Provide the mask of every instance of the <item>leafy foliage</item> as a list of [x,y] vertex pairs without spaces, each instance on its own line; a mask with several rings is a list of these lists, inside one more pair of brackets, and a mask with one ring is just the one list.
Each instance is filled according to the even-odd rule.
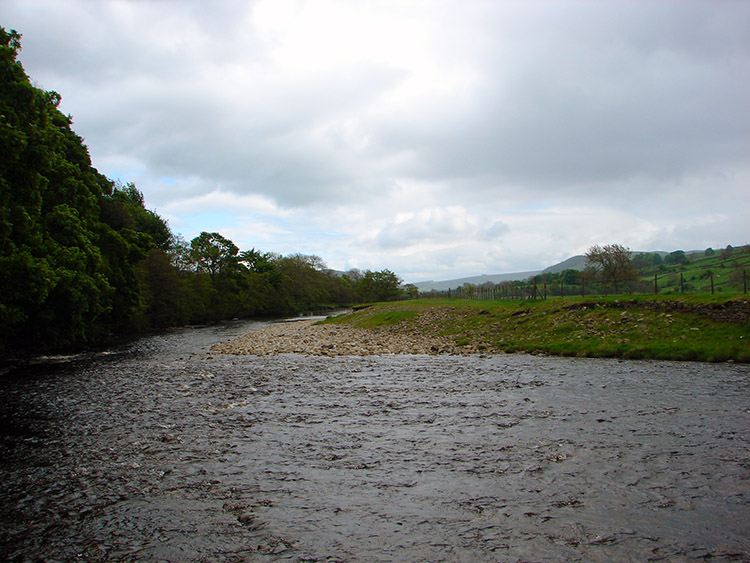
[[114,235],[100,219],[99,202],[111,188],[110,182],[91,167],[88,152],[80,139],[70,128],[71,120],[57,109],[61,97],[54,92],[45,92],[32,86],[16,58],[20,47],[20,34],[0,28],[0,77],[3,87],[0,93],[0,144],[3,154],[0,164],[0,289],[2,296],[0,319],[6,335],[2,338],[15,344],[60,346],[85,341],[104,330],[101,322],[113,309],[118,289],[117,281],[108,277],[113,264],[102,252],[102,242],[125,243],[111,240]]
[[375,301],[387,301],[395,299],[399,295],[401,282],[397,275],[388,269],[378,272],[367,271],[359,282],[358,286],[360,301],[368,302]]
[[665,256],[663,260],[664,264],[680,264],[688,262],[685,252],[681,250],[677,250],[672,252]]
[[632,264],[630,250],[623,246],[618,244],[610,244],[603,247],[596,245],[592,246],[586,254],[586,259],[597,271],[601,280],[604,282],[605,286],[610,283],[616,292],[618,282],[631,281],[636,279],[637,275],[636,271]]
[[399,296],[398,285],[391,287],[395,277],[391,272],[369,273],[365,277],[372,286],[328,271],[320,257],[295,254],[284,257],[255,250],[241,252],[234,243],[217,232],[203,232],[188,243],[172,233],[165,219],[145,207],[143,194],[131,183],[124,185],[112,183],[92,166],[87,148],[71,128],[72,120],[59,111],[60,95],[34,87],[17,60],[21,35],[0,27],[0,277],[0,353],[62,349],[97,342],[111,334],[250,315],[282,314],[322,306],[335,306],[353,302],[358,296],[390,298]]
[[230,272],[238,267],[238,258],[239,248],[230,241],[218,233],[212,233],[202,232],[199,236],[193,239],[190,244],[190,256],[191,260],[195,265],[197,271],[207,273],[214,279],[220,274]]

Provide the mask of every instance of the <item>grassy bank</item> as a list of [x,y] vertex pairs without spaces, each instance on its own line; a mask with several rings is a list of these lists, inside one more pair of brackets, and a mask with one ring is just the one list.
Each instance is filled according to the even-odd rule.
[[675,296],[623,296],[604,298],[561,298],[533,301],[491,301],[427,299],[376,304],[344,316],[329,319],[325,322],[351,325],[396,333],[415,333],[449,337],[468,350],[481,353],[514,352],[542,353],[563,356],[640,358],[673,360],[750,362],[750,301],[745,295],[729,296],[694,295],[689,297]]

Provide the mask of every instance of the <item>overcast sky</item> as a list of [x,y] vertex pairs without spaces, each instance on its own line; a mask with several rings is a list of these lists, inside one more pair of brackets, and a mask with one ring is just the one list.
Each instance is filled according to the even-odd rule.
[[111,179],[135,183],[155,210],[188,240],[204,231],[219,231],[243,249],[319,255],[332,269],[390,269],[408,282],[540,269],[599,244],[621,243],[635,250],[685,250],[750,244],[750,1],[671,2],[362,0],[154,1],[2,0],[0,25],[23,33],[20,61],[37,86],[62,94],[61,110],[74,118],[74,130],[86,140],[95,167]]

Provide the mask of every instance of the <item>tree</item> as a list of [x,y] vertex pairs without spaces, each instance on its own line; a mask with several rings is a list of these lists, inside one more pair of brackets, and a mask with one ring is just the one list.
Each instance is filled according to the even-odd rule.
[[347,271],[345,275],[351,280],[356,283],[360,281],[363,277],[363,273],[357,268],[353,268],[348,271]]
[[17,59],[21,35],[0,27],[0,181],[0,350],[9,347],[28,347],[38,350],[84,344],[110,331],[112,323],[123,324],[134,315],[140,306],[133,264],[140,256],[129,242],[101,219],[101,203],[112,190],[112,183],[92,167],[88,151],[81,138],[71,130],[72,119],[59,111],[60,95],[34,87]]
[[183,273],[192,272],[196,270],[195,264],[192,260],[191,255],[191,249],[189,244],[180,233],[173,236],[172,242],[168,251],[171,264],[179,271]]
[[169,254],[158,248],[152,248],[145,259],[139,262],[136,268],[142,296],[144,303],[144,317],[141,321],[142,325],[151,328],[160,328],[181,325],[190,320],[189,313],[190,304],[195,302],[186,279],[182,276],[180,272],[172,263]]
[[102,212],[103,216],[107,209],[106,204],[111,208],[120,208],[119,213],[127,213],[128,217],[126,226],[140,233],[146,234],[151,239],[149,244],[154,245],[163,250],[168,250],[174,242],[174,237],[169,228],[167,221],[160,217],[156,212],[146,209],[144,196],[132,182],[122,186],[116,184],[111,195],[103,201]]
[[330,286],[328,276],[321,270],[325,269],[325,264],[320,257],[313,255],[306,255],[299,253],[295,253],[282,257],[278,257],[274,262],[280,274],[280,298],[286,301],[287,307],[298,311],[325,305],[329,300],[328,290]]
[[230,271],[235,269],[238,263],[238,258],[239,248],[230,240],[215,232],[209,233],[204,231],[198,236],[191,240],[190,247],[190,255],[191,259],[195,265],[197,271],[209,274],[213,280],[221,273]]
[[591,286],[595,281],[598,275],[598,273],[593,267],[589,266],[582,270],[578,274],[578,278],[582,287],[581,288],[581,293],[585,295],[586,287]]
[[419,288],[414,284],[406,284],[402,289],[403,293],[410,298],[414,299],[418,298],[419,294]]
[[566,269],[560,274],[564,284],[568,286],[576,284],[578,282],[579,274],[578,270],[570,269]]
[[677,250],[670,253],[663,258],[663,263],[667,265],[673,265],[682,264],[688,262],[687,256],[683,250]]
[[585,255],[587,262],[596,269],[600,278],[605,285],[611,282],[616,292],[618,282],[635,280],[638,274],[632,264],[631,258],[631,254],[628,248],[618,244],[610,244],[603,247],[596,245],[592,246]]
[[249,271],[257,273],[265,273],[274,270],[275,266],[273,262],[274,256],[270,253],[262,253],[253,249],[246,251],[239,252],[239,263],[246,267]]
[[661,256],[657,253],[640,253],[632,258],[632,262],[635,269],[639,271],[643,271],[648,269],[654,266],[660,265],[662,261]]
[[358,291],[360,299],[365,302],[378,301],[387,301],[395,299],[400,296],[400,287],[401,281],[396,274],[387,269],[381,271],[375,272],[367,270],[362,278],[358,283]]

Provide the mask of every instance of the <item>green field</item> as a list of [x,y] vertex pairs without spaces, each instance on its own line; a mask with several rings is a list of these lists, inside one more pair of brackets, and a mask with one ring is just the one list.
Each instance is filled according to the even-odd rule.
[[426,299],[376,304],[343,316],[329,319],[323,322],[346,324],[383,331],[448,336],[468,351],[481,353],[522,352],[567,356],[673,360],[750,362],[750,302],[743,294],[723,295],[694,294],[690,296],[627,296],[513,301],[507,300],[485,301],[453,299]]
[[750,247],[744,246],[735,248],[718,250],[712,254],[698,253],[687,254],[687,262],[679,264],[665,264],[641,270],[639,279],[642,287],[653,287],[654,274],[657,276],[657,285],[659,293],[665,294],[699,292],[710,293],[712,289],[712,277],[714,292],[736,291],[741,292],[745,290],[746,284],[746,276],[750,276]]

